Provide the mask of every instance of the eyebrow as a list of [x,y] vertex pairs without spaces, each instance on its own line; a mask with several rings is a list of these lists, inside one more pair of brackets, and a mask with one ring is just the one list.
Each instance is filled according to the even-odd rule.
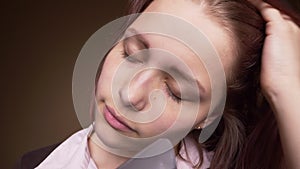
[[171,70],[180,75],[181,75],[181,76],[185,81],[190,82],[196,82],[198,88],[200,92],[201,93],[205,93],[205,89],[197,79],[193,78],[185,72],[182,71],[175,66],[171,66],[170,70]]
[[[128,28],[125,32],[125,38],[129,38],[130,37],[135,36],[135,38],[146,46],[146,48],[149,48],[150,44],[148,40],[144,37],[142,33],[141,33],[135,29],[131,27],[132,28]],[[205,89],[197,79],[193,78],[186,73],[180,70],[175,66],[171,66],[170,70],[172,70],[176,72],[177,74],[181,75],[181,76],[185,81],[190,82],[196,82],[197,85],[200,92],[201,93],[205,93]]]
[[134,37],[135,38],[140,42],[144,44],[146,48],[150,48],[148,47],[150,46],[148,40],[143,36],[144,35],[135,29],[133,28],[128,28],[125,32],[125,39],[128,38]]

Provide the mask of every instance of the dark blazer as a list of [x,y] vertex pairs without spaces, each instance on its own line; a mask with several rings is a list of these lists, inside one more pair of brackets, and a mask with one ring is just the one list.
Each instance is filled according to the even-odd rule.
[[19,159],[14,167],[14,169],[33,169],[36,167],[50,154],[60,143],[59,143],[57,144],[56,144],[45,147],[29,152],[25,154],[20,158]]

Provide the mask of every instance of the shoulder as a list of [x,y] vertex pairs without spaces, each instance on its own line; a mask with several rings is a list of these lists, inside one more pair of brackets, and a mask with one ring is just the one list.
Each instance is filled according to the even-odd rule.
[[91,129],[93,129],[92,125],[89,127],[78,131],[68,138],[51,152],[36,168],[39,169],[44,168],[42,169],[66,168],[70,168],[72,169],[77,167],[75,166],[87,166],[90,162],[90,156],[87,142],[90,134],[93,130]]
[[[86,145],[86,139],[92,128],[93,127],[91,127],[78,131],[61,143],[55,144],[45,147],[32,151],[29,152],[23,155],[18,161],[15,166],[15,169],[32,169],[37,167],[44,163],[46,161],[47,165],[50,164],[63,163],[67,160],[68,157],[71,158],[75,155],[80,151],[82,151],[82,153],[85,153]],[[54,167],[49,167],[52,168]]]
[[46,147],[40,148],[36,150],[28,152],[21,157],[17,162],[14,168],[17,169],[31,169],[36,167],[51,153],[54,149],[60,145],[60,143],[58,143]]
[[194,166],[197,166],[201,159],[200,157],[202,156],[202,164],[200,167],[200,169],[206,169],[210,167],[210,163],[212,158],[214,154],[214,152],[210,152],[205,149],[199,149],[198,145],[199,143],[194,140],[190,135],[187,135],[183,140],[184,144],[182,144],[179,150],[179,154],[176,158],[177,163],[177,167],[180,168],[185,169],[190,168],[194,168]]

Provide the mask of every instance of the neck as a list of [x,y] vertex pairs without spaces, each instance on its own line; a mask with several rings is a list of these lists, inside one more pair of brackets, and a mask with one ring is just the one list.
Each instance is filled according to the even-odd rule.
[[114,169],[118,167],[127,160],[129,159],[125,157],[118,156],[105,150],[101,147],[96,144],[89,138],[88,140],[88,144],[91,157],[94,161],[98,169],[99,168]]

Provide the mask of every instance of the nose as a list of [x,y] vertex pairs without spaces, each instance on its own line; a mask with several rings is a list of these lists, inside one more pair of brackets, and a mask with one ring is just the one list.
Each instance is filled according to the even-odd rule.
[[146,110],[150,104],[149,105],[150,101],[149,102],[151,91],[152,91],[159,88],[159,84],[160,78],[159,74],[157,70],[153,70],[149,69],[140,72],[135,75],[132,79],[128,81],[128,85],[121,89],[120,88],[119,94],[122,101],[125,105],[125,106],[129,106],[133,108],[135,111],[139,111]]

